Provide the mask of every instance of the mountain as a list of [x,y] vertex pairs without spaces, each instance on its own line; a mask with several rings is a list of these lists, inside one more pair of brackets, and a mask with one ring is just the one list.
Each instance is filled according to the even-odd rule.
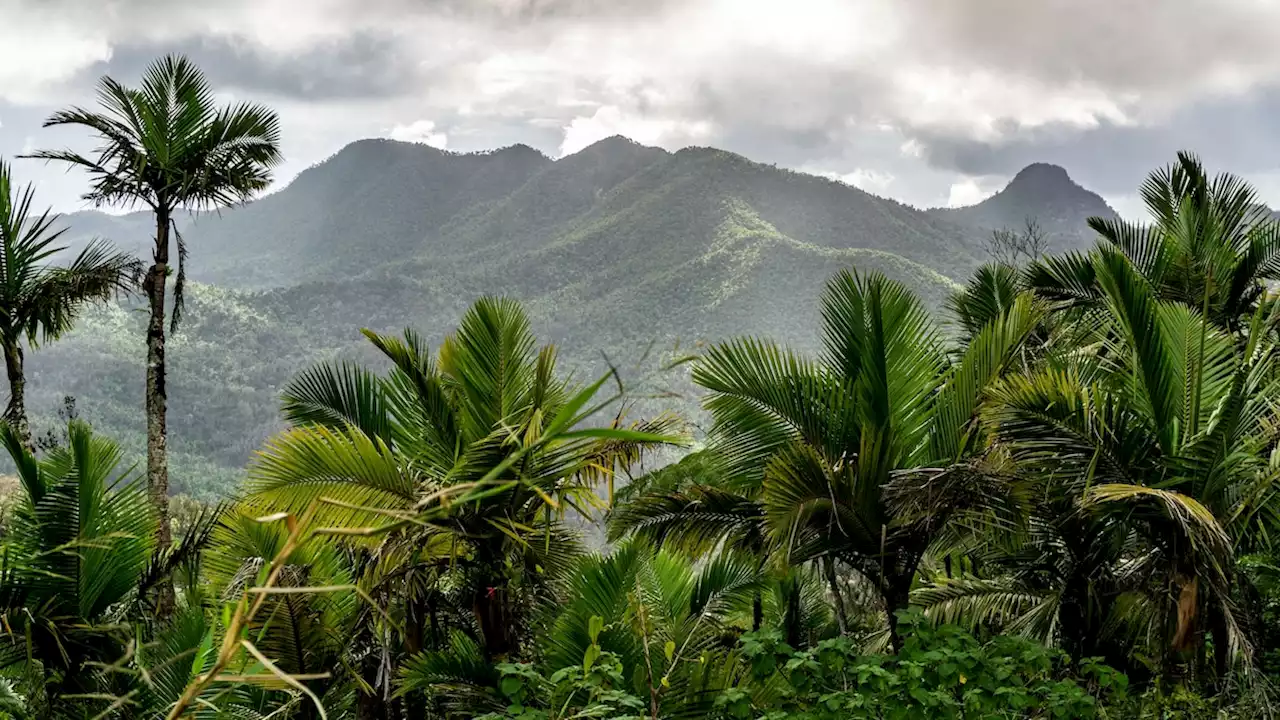
[[132,212],[121,215],[109,214],[94,210],[66,214],[58,218],[53,227],[63,231],[57,245],[66,246],[65,250],[54,257],[52,262],[65,262],[90,242],[96,239],[109,239],[119,250],[142,257],[149,257],[155,232],[153,216],[146,212]]
[[1092,247],[1094,235],[1086,225],[1087,218],[1095,216],[1113,218],[1118,215],[1100,196],[1075,183],[1063,167],[1044,163],[1035,163],[1021,170],[1004,189],[976,205],[958,208],[942,208],[928,211],[936,218],[987,233],[1001,229],[1022,230],[1029,221],[1034,221],[1048,236],[1050,250],[1056,252]]
[[[615,136],[555,161],[523,145],[469,155],[385,140],[359,140],[299,176],[285,188],[244,206],[185,218],[178,225],[190,249],[188,309],[168,352],[173,485],[179,491],[208,496],[226,492],[261,441],[279,428],[278,391],[296,372],[321,359],[376,361],[358,330],[417,328],[434,344],[450,331],[465,308],[480,294],[509,294],[527,304],[537,334],[560,345],[566,362],[584,379],[613,364],[642,396],[639,413],[672,405],[696,408],[686,365],[664,372],[662,366],[697,345],[747,333],[775,338],[807,351],[817,347],[818,299],[827,279],[839,269],[879,270],[911,287],[934,310],[982,260],[987,230],[962,215],[921,211],[828,179],[792,172],[709,147],[667,152]],[[142,455],[142,302],[136,298],[93,309],[69,338],[29,354],[29,401],[38,427],[49,428],[64,395],[75,396],[80,414]],[[73,244],[100,235],[144,254],[152,231],[147,214],[112,216],[88,211],[64,217]],[[1062,205],[1060,198],[1027,191],[1053,189],[1032,175],[979,206],[982,213],[1020,201],[1032,209]]]

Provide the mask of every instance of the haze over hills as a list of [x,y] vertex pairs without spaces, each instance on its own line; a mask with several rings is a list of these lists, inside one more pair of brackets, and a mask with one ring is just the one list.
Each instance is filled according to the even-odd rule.
[[[259,442],[279,426],[276,394],[290,376],[324,358],[370,358],[358,329],[397,330],[410,325],[437,343],[477,295],[502,293],[526,302],[539,335],[560,345],[568,361],[592,373],[608,358],[626,370],[643,356],[650,371],[681,347],[746,334],[766,335],[808,349],[816,341],[817,299],[827,278],[839,269],[878,270],[909,285],[934,309],[983,259],[983,244],[993,227],[1018,226],[1031,216],[1055,234],[1055,249],[1085,245],[1084,218],[1112,212],[1100,198],[1074,184],[1060,167],[1031,166],[1003,191],[973,208],[923,211],[823,178],[784,170],[709,147],[667,152],[615,136],[555,162],[525,145],[476,154],[448,153],[423,145],[377,140],[356,141],[277,192],[245,206],[184,219],[179,227],[190,248],[190,294],[185,325],[170,345],[170,420],[176,490],[206,494],[223,491]],[[93,310],[69,339],[30,354],[30,408],[46,421],[64,393],[74,395],[82,416],[141,450],[142,316],[128,302]],[[151,218],[143,213],[113,216],[90,212],[69,215],[67,240],[77,247],[96,234],[134,252],[149,253]],[[681,372],[651,382],[685,390]]]

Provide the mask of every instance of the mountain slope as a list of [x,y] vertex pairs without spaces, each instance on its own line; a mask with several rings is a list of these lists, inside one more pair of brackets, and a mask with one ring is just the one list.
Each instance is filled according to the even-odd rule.
[[[711,148],[690,148],[673,153],[613,137],[556,162],[522,146],[465,156],[392,141],[359,141],[299,176],[290,186],[246,206],[185,220],[181,228],[191,248],[191,299],[186,322],[171,345],[170,418],[176,489],[206,496],[223,492],[261,440],[278,428],[277,393],[284,382],[311,363],[328,357],[374,362],[359,329],[395,331],[410,325],[438,344],[471,301],[483,294],[505,294],[525,301],[539,336],[556,342],[581,378],[616,364],[633,384],[688,393],[687,367],[661,374],[661,364],[690,346],[745,334],[765,335],[811,351],[817,346],[818,299],[828,278],[839,269],[878,270],[910,286],[934,309],[982,259],[984,233],[962,216],[925,212],[825,179],[779,169]],[[142,320],[137,300],[94,310],[68,340],[31,353],[30,405],[44,427],[65,393],[76,396],[81,414],[141,453]],[[150,233],[148,216],[69,215],[73,238],[104,235],[145,251]]]
[[1036,163],[1021,170],[1004,189],[974,206],[958,208],[942,208],[929,211],[936,218],[989,234],[993,230],[1004,229],[1021,230],[1032,220],[1048,235],[1050,250],[1056,252],[1091,247],[1095,237],[1086,225],[1087,218],[1094,216],[1113,218],[1118,215],[1100,196],[1080,186],[1071,179],[1066,170],[1056,165]]
[[417,241],[472,207],[503,198],[552,161],[527,146],[513,146],[487,153],[467,154],[448,153],[423,145],[385,140],[363,140],[349,145],[325,162],[300,174],[288,187],[250,204],[191,220],[182,228],[191,250],[193,278],[235,287],[277,287],[308,280],[348,276],[352,268],[393,261],[412,251]]

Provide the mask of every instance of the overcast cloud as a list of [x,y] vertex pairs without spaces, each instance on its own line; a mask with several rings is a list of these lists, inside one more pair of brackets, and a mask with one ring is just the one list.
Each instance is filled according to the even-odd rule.
[[[145,63],[163,52],[183,51],[199,62],[226,96],[269,102],[283,115],[288,165],[281,170],[282,181],[359,137],[387,136],[465,152],[524,142],[554,157],[615,133],[672,149],[692,144],[715,145],[761,160],[837,178],[919,206],[976,201],[1033,160],[1055,162],[1128,213],[1134,212],[1132,193],[1142,175],[1181,148],[1197,150],[1216,168],[1230,169],[1255,181],[1272,204],[1280,206],[1280,42],[1280,0],[479,0],[0,0],[0,155],[77,142],[70,130],[40,130],[40,121],[58,106],[91,102],[93,84],[104,72],[132,83]],[[76,209],[80,179],[27,161],[20,171],[41,183],[43,199],[63,209]]]

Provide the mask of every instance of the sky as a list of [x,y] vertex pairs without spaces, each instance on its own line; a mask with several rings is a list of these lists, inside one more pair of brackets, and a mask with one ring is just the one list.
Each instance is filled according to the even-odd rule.
[[[1036,161],[1057,163],[1127,216],[1141,214],[1134,191],[1147,172],[1170,161],[1179,149],[1194,150],[1215,170],[1230,170],[1252,181],[1269,204],[1280,205],[1280,0],[202,0],[0,0],[0,158],[35,149],[84,145],[87,139],[66,128],[40,129],[41,121],[57,108],[94,103],[94,85],[103,74],[134,84],[148,61],[167,52],[184,52],[204,68],[224,100],[267,102],[281,114],[286,162],[277,172],[280,184],[360,137],[388,137],[466,152],[524,143],[556,158],[614,134],[674,150],[691,144],[720,147],[763,162],[823,175],[920,207],[970,204],[1001,188],[1021,167]],[[32,160],[14,160],[16,174],[37,183],[40,200],[62,211],[80,209],[84,178]]]

